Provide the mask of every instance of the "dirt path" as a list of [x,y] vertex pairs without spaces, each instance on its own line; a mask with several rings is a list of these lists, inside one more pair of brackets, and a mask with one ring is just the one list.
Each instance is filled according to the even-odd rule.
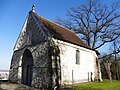
[[15,84],[2,84],[0,85],[1,89],[5,90],[3,89],[7,90],[5,89],[9,90],[7,89],[11,90],[15,90],[18,86]]
[[19,84],[14,84],[8,83],[4,83],[0,85],[0,90],[38,90],[40,89],[36,89],[29,87]]

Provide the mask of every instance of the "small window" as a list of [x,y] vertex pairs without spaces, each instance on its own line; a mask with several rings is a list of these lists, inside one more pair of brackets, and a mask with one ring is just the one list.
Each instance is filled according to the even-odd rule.
[[76,50],[76,64],[80,64],[80,54],[79,50]]

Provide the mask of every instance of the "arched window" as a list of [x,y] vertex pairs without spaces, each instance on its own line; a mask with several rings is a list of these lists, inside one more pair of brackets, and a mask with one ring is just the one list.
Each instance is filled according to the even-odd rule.
[[76,64],[80,64],[80,54],[79,50],[76,50]]

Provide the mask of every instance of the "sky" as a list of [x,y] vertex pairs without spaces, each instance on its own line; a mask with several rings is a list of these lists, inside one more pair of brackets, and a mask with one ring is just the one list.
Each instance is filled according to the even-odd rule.
[[[50,20],[54,21],[56,17],[64,18],[66,17],[66,13],[67,11],[70,7],[74,7],[79,6],[82,2],[83,4],[85,0],[0,0],[0,12],[1,10],[0,15],[0,69],[9,69],[11,58],[12,58],[13,50],[15,43],[21,30],[25,20],[27,16],[29,11],[30,11],[33,4],[35,4],[35,12],[37,12],[37,14],[46,18]],[[101,0],[107,3],[114,1],[115,0]]]

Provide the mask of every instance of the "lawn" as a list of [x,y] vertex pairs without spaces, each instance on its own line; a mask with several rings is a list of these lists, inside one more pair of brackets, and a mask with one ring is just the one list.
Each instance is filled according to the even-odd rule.
[[71,88],[73,87],[66,88],[63,90],[120,90],[120,81],[113,80],[111,84],[109,80],[105,80],[102,82],[96,82],[82,83],[74,86],[74,89]]

